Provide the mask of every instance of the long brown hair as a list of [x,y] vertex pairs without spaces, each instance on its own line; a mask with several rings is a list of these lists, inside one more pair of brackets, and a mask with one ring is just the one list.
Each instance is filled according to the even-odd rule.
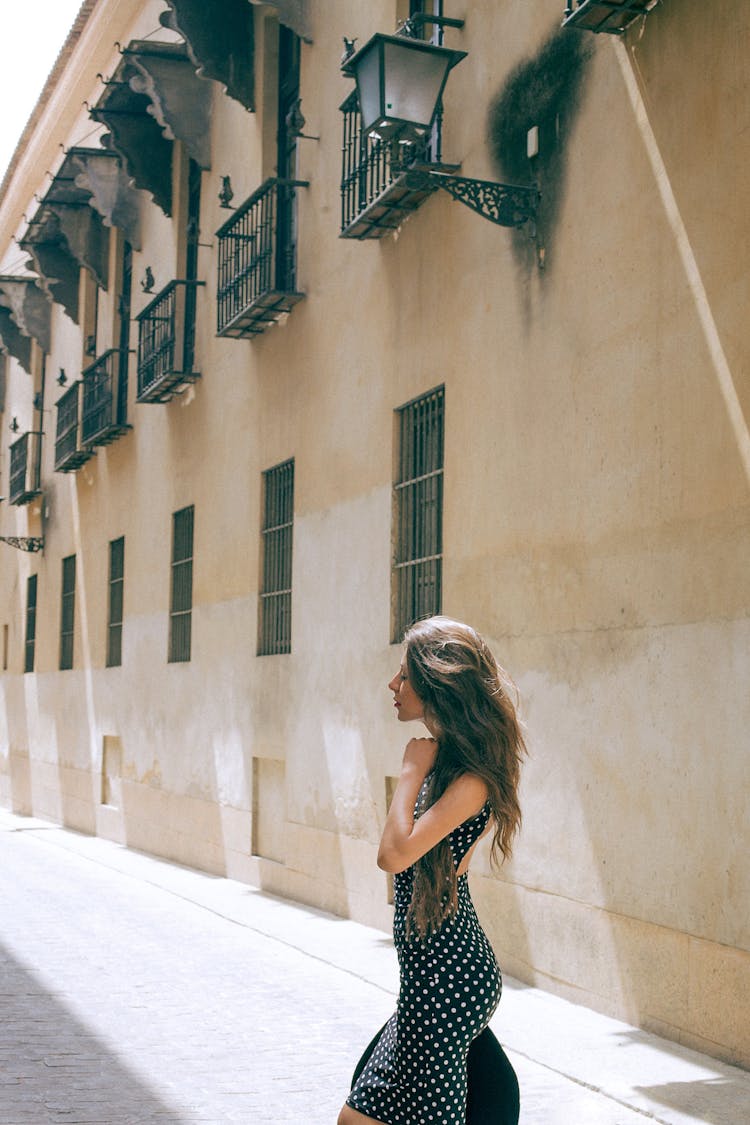
[[[522,822],[518,794],[521,761],[527,749],[515,702],[517,694],[511,679],[497,663],[486,642],[473,628],[446,617],[436,616],[416,622],[405,632],[406,665],[412,687],[423,704],[426,719],[432,723],[438,742],[438,751],[423,806],[428,807],[440,797],[454,779],[466,772],[479,776],[486,782],[494,831],[491,845],[491,861],[497,865],[511,856],[513,839]],[[415,865],[412,897],[406,920],[407,936],[424,940],[457,910],[457,875],[447,837],[418,860]]]

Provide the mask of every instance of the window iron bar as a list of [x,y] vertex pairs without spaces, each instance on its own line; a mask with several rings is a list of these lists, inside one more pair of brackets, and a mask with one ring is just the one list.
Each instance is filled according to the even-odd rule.
[[27,583],[26,622],[24,652],[24,673],[34,672],[37,604],[37,575],[28,576]]
[[393,591],[393,641],[400,640],[406,628],[419,617],[441,610],[444,411],[444,392],[441,388],[404,405],[399,412],[399,479],[394,485],[394,558],[392,571]]
[[287,653],[291,651],[291,612],[294,462],[290,460],[264,473],[263,523],[261,529],[262,553],[262,571],[259,605],[258,654],[262,655]]
[[75,612],[76,555],[65,557],[62,562],[61,612],[60,617],[60,642],[59,665],[60,670],[68,670],[73,668]]
[[124,536],[110,542],[109,573],[109,589],[106,663],[108,667],[118,666],[122,664],[122,633],[124,609]]
[[194,509],[191,506],[174,513],[173,520],[169,641],[169,662],[188,662],[191,657],[191,637],[193,573]]

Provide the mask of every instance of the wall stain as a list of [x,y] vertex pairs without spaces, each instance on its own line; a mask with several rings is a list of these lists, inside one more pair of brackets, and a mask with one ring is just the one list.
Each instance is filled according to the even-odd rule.
[[122,773],[122,779],[142,785],[146,785],[152,788],[162,788],[162,774],[160,765],[158,761],[154,760],[152,767],[140,774],[134,762],[128,762],[123,766]]
[[[511,72],[490,105],[487,126],[489,148],[497,174],[505,182],[522,185],[536,184],[541,193],[537,216],[535,240],[530,238],[525,227],[513,232],[513,247],[519,262],[528,268],[537,264],[549,266],[551,249],[563,197],[568,143],[575,120],[581,105],[589,65],[594,49],[589,36],[557,28],[535,56],[524,60]],[[530,160],[527,155],[527,133],[533,125],[539,129],[539,155]]]

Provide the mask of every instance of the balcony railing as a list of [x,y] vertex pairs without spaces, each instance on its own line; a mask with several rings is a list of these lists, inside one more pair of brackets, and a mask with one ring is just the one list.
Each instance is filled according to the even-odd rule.
[[623,34],[629,25],[639,17],[644,16],[655,6],[658,0],[575,0],[567,0],[562,27],[591,31],[597,33]]
[[258,335],[289,311],[305,295],[296,291],[296,188],[307,185],[306,181],[270,178],[254,193],[217,232],[219,254],[217,308],[217,335],[239,338]]
[[16,505],[26,504],[40,494],[40,451],[41,433],[32,431],[24,434],[10,445],[10,466],[9,503]]
[[109,444],[131,427],[127,423],[128,350],[109,349],[82,373],[82,443],[88,447]]
[[[393,163],[394,147],[368,137],[363,133],[358,96],[355,90],[340,107],[343,114],[343,136],[341,194],[342,208],[340,237],[352,239],[380,238],[398,228],[409,213],[417,209],[426,198],[437,190],[437,185],[425,177],[412,177]],[[421,151],[412,150],[409,156],[419,162],[419,167],[439,169],[445,172],[456,171],[457,166],[440,164],[440,125],[439,120],[433,135]]]
[[57,401],[57,413],[54,467],[56,471],[67,472],[75,471],[92,456],[92,451],[83,445],[81,430],[81,381],[77,380]]
[[193,370],[194,357],[197,287],[205,284],[201,281],[173,280],[137,316],[139,330],[137,402],[166,402],[183,391],[200,377],[200,373]]

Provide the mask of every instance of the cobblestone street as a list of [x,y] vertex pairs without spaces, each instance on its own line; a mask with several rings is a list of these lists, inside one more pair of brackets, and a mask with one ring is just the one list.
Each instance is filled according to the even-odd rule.
[[[388,938],[367,928],[263,895],[249,887],[171,865],[98,840],[2,813],[0,817],[0,975],[3,1013],[0,1037],[0,1122],[4,1125],[170,1123],[276,1122],[333,1125],[358,1053],[394,1007],[395,959]],[[521,1080],[523,1125],[626,1125],[646,1121],[740,1125],[750,1120],[750,1076],[509,981],[494,1028],[506,1045]],[[555,1022],[569,1018],[576,1013],[556,1061],[549,1057]],[[634,1065],[640,1072],[639,1084],[628,1079]],[[650,1091],[659,1066],[659,1091]]]

